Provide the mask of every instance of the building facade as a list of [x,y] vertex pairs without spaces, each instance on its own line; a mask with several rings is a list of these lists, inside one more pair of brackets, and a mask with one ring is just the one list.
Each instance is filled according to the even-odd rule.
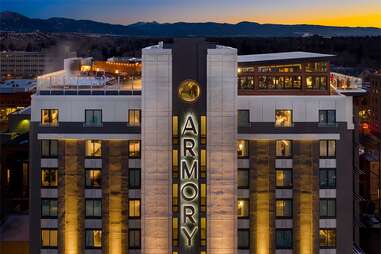
[[[141,91],[131,84],[140,78],[128,78],[122,83],[118,72],[104,71],[102,75],[79,68],[80,72],[65,71],[51,74],[38,80],[37,93],[32,97],[31,142],[31,253],[128,253],[167,254],[216,253],[220,254],[269,253],[352,253],[355,228],[353,219],[354,143],[354,131],[352,97],[340,93],[329,86],[329,56],[300,52],[285,55],[271,56],[271,63],[265,63],[267,70],[282,68],[284,78],[274,78],[276,92],[268,86],[265,93],[256,85],[250,87],[250,92],[242,91],[243,68],[254,66],[253,80],[257,80],[258,56],[263,60],[263,55],[237,56],[236,49],[212,44],[200,39],[178,39],[172,44],[160,44],[142,49],[142,66]],[[304,73],[307,63],[311,66],[322,68],[312,75],[303,75],[294,79],[289,65],[298,65]],[[309,76],[318,77],[312,79],[312,88],[308,88]]]

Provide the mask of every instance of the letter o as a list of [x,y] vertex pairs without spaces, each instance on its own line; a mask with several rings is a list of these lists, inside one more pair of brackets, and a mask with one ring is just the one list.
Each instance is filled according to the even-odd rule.
[[185,184],[184,184],[181,189],[181,193],[183,197],[186,201],[191,201],[195,200],[198,196],[198,187],[195,183],[189,182]]

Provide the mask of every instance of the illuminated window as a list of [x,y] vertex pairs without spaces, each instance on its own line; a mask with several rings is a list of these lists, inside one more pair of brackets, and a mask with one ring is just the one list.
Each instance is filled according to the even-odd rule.
[[86,199],[85,202],[86,217],[101,217],[102,215],[102,200],[100,199]]
[[291,157],[292,155],[292,141],[290,140],[277,140],[276,143],[276,156],[279,157]]
[[306,66],[306,72],[326,72],[327,70],[327,63],[325,62],[317,62],[313,63],[307,63]]
[[85,178],[86,188],[100,188],[102,184],[102,174],[100,169],[86,169],[85,172]]
[[238,169],[238,188],[249,188],[249,170],[247,169]]
[[57,187],[58,181],[58,170],[53,168],[47,168],[45,169],[41,169],[41,187],[47,188],[48,187]]
[[275,126],[278,127],[292,127],[293,123],[292,116],[292,110],[276,110],[275,113]]
[[103,125],[102,124],[102,110],[96,109],[98,110],[92,109],[88,109],[86,110],[85,111],[85,126],[91,126],[95,127]]
[[249,141],[247,140],[238,140],[237,145],[237,152],[238,158],[244,158],[249,156]]
[[57,248],[58,244],[57,239],[57,229],[41,229],[41,247],[44,248]]
[[253,89],[254,87],[254,77],[252,76],[242,76],[238,77],[238,83],[239,89]]
[[129,109],[128,112],[128,124],[131,126],[140,126],[141,124],[141,110],[137,109]]
[[41,199],[41,217],[45,217],[43,218],[50,217],[57,217],[57,199]]
[[141,234],[140,229],[129,229],[128,234],[129,244],[129,248],[132,249],[140,249],[141,247]]
[[129,189],[140,189],[141,183],[141,172],[139,168],[130,168],[128,169],[129,173],[129,177],[128,175],[129,183]]
[[99,140],[86,140],[85,148],[86,152],[85,150],[86,157],[92,158],[96,158],[101,157],[101,141]]
[[138,140],[130,140],[129,143],[129,157],[132,158],[140,158],[140,141]]
[[336,246],[336,230],[334,229],[320,229],[319,234],[320,232],[320,247],[323,248],[335,248]]
[[320,180],[319,178],[320,184],[320,188],[323,189],[335,189],[336,187],[336,169],[320,169]]
[[290,169],[276,169],[276,187],[279,188],[292,188],[293,183],[292,174],[292,170]]
[[306,87],[307,89],[311,89],[315,88],[313,86],[313,77],[311,76],[307,76],[306,79]]
[[327,90],[327,78],[324,76],[317,76],[319,77],[315,77],[315,87],[318,89],[323,90]]
[[276,229],[276,248],[279,249],[292,249],[293,242],[292,239],[292,230],[290,229]]
[[239,229],[238,232],[238,249],[249,249],[250,247],[250,236],[249,229]]
[[320,199],[320,217],[323,218],[335,218],[336,216],[336,200],[334,199]]
[[102,246],[102,230],[100,229],[86,229],[85,234],[85,242],[86,248],[101,248]]
[[178,246],[179,234],[179,226],[178,219],[177,217],[173,217],[172,220],[172,242],[173,246]]
[[238,207],[238,217],[248,217],[249,215],[249,200],[245,199],[238,199],[237,205]]
[[129,217],[132,218],[136,218],[140,217],[140,200],[138,199],[130,199],[129,202]]
[[58,157],[58,141],[56,140],[41,140],[41,157],[44,158],[54,158]]
[[58,124],[58,117],[59,113],[58,109],[42,109],[41,112],[41,125],[46,126],[57,126]]
[[238,127],[250,127],[250,111],[248,110],[238,110]]
[[336,155],[336,141],[334,140],[320,140],[320,157],[335,157]]
[[292,200],[290,199],[280,199],[276,200],[276,217],[292,217]]
[[335,125],[336,123],[336,110],[319,110],[319,124],[322,125]]

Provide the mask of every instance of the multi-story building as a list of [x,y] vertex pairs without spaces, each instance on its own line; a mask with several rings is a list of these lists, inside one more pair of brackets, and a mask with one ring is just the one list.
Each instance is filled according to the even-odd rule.
[[122,79],[119,72],[82,67],[82,62],[70,61],[64,66],[69,69],[38,78],[37,92],[32,98],[31,139],[31,253],[119,253],[172,254],[291,253],[352,253],[355,236],[353,188],[355,159],[354,144],[355,127],[351,92],[330,86],[329,60],[334,56],[301,52],[261,55],[237,56],[237,49],[208,43],[200,39],[178,39],[172,44],[160,44],[142,49],[142,65],[136,62],[136,67],[142,68],[142,78],[126,71]]

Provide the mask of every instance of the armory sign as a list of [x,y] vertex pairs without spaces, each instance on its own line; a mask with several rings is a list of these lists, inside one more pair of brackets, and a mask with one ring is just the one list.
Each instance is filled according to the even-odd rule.
[[199,211],[198,207],[199,197],[199,184],[198,186],[199,170],[198,133],[198,127],[197,118],[191,114],[186,114],[183,120],[180,138],[181,153],[180,160],[180,212],[180,228],[181,236],[183,237],[185,246],[192,247],[199,231]]

